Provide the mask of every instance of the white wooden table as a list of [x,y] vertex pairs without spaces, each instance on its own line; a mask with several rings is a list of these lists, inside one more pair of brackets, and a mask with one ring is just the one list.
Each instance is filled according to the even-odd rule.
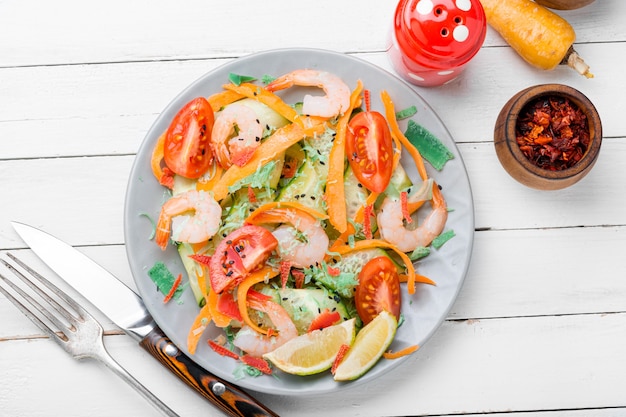
[[[600,0],[585,8],[560,14],[569,20],[579,34],[576,47],[597,77],[589,81],[564,67],[547,73],[529,67],[490,29],[483,48],[460,79],[444,87],[416,90],[430,103],[454,136],[466,165],[474,194],[476,231],[473,256],[466,282],[446,321],[431,340],[402,367],[369,384],[337,394],[300,398],[258,395],[259,399],[281,416],[484,415],[515,417],[626,416],[626,145],[624,56],[626,52],[626,1]],[[391,71],[384,49],[395,2],[374,0],[242,1],[152,1],[0,0],[0,250],[12,250],[38,265],[8,222],[13,219],[36,225],[75,245],[133,287],[123,240],[124,193],[136,150],[156,116],[179,91],[208,71],[232,59],[263,50],[286,47],[316,47],[353,54]],[[595,103],[603,121],[604,141],[598,162],[591,173],[579,183],[566,190],[545,193],[526,188],[509,177],[497,161],[491,137],[497,113],[508,98],[526,86],[551,82],[563,83],[579,89]],[[43,335],[4,298],[0,298],[0,416],[157,416],[155,410],[98,362],[76,362]],[[108,331],[105,342],[112,354],[181,416],[219,415],[216,409],[172,376],[110,322],[103,319]]]

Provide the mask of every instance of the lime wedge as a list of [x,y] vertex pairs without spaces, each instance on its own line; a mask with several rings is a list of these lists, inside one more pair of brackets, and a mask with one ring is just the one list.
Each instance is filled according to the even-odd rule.
[[368,371],[380,358],[387,349],[394,338],[397,327],[397,322],[395,316],[385,311],[381,311],[373,320],[360,330],[356,337],[354,343],[336,369],[334,376],[335,381],[347,381],[357,379]]
[[330,369],[340,348],[344,344],[350,346],[354,340],[355,334],[355,319],[350,319],[339,324],[301,335],[289,341],[273,351],[262,356],[273,363],[276,367],[289,374],[302,375],[310,375]]

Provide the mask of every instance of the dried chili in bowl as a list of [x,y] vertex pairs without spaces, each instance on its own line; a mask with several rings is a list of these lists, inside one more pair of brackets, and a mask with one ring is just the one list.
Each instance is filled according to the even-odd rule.
[[584,155],[590,145],[590,136],[587,118],[584,112],[567,98],[559,96],[544,96],[530,102],[521,110],[516,125],[516,140],[522,152],[532,163],[538,167],[552,171],[560,171],[574,166]]

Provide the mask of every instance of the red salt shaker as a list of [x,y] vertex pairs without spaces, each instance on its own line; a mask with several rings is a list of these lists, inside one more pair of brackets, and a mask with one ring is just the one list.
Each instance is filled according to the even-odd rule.
[[404,79],[416,85],[425,87],[441,85],[457,77],[482,46],[486,33],[486,20],[484,11],[479,0],[401,0],[396,8],[388,53],[393,67]]

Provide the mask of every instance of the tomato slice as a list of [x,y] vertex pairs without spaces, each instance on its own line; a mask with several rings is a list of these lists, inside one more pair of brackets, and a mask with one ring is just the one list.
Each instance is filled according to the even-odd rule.
[[381,256],[372,259],[364,266],[358,277],[359,283],[356,287],[355,298],[356,309],[364,324],[368,323],[376,317],[380,312],[384,310],[392,314],[399,320],[401,303],[401,296],[399,276],[395,265],[387,256]]
[[213,157],[209,142],[214,121],[214,113],[208,101],[202,97],[198,97],[187,103],[176,115],[172,121],[166,133],[164,148],[164,158],[166,166],[177,174],[188,178],[195,179],[203,175],[210,167]]
[[248,224],[228,234],[218,245],[210,261],[210,276],[211,288],[218,294],[233,288],[251,272],[263,263],[277,246],[278,242],[271,232],[260,226]]
[[385,190],[391,178],[393,169],[393,150],[391,134],[386,120],[381,113],[373,111],[365,111],[357,114],[350,120],[346,134],[346,156],[358,180],[370,191],[381,193]]

